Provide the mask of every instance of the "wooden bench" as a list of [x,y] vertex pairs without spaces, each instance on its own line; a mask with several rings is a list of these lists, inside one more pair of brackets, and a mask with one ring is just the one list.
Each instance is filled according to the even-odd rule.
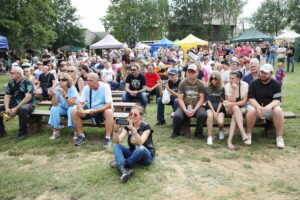
[[[48,118],[43,120],[44,117],[49,117],[50,115],[50,110],[34,110],[29,116],[28,121],[29,129],[28,127],[28,132],[33,133],[39,132],[43,129],[45,125],[48,125]],[[102,123],[98,125],[92,123],[91,120],[89,121],[84,120],[83,123],[84,127],[104,127],[104,123]],[[113,117],[116,118],[127,118],[129,115],[129,113],[118,112],[114,112]],[[62,117],[63,119],[60,124],[63,125],[67,125],[67,122],[65,117]]]
[[[259,119],[259,120],[256,121],[256,123],[254,127],[260,127],[264,128],[265,135],[268,139],[272,139],[276,138],[276,135],[274,127],[272,121],[264,120]],[[190,128],[192,127],[196,127],[197,124],[195,120],[197,120],[195,118],[191,120],[189,117],[188,119],[184,120],[182,124],[180,134],[189,137],[191,137],[191,132]],[[291,119],[296,118],[296,115],[292,112],[284,112],[284,119]],[[225,119],[224,127],[230,127],[230,121],[226,122],[226,120]],[[213,127],[218,127],[218,124],[214,122]],[[227,116],[224,118],[229,119],[231,118],[231,116]],[[246,126],[245,119],[244,121],[244,127]],[[208,125],[204,124],[203,127],[205,127]]]

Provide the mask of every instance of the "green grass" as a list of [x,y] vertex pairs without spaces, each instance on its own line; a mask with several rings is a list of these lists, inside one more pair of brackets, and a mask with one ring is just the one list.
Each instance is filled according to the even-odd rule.
[[[119,181],[119,175],[116,170],[109,167],[109,162],[113,160],[112,150],[103,151],[102,147],[104,134],[104,128],[85,128],[89,140],[84,146],[77,148],[72,143],[72,131],[66,128],[62,132],[62,136],[54,142],[48,139],[52,130],[47,126],[40,132],[29,135],[26,140],[18,143],[14,140],[18,131],[18,120],[15,119],[6,123],[8,136],[0,139],[0,200],[17,199],[86,199],[90,200],[99,199],[211,199],[215,200],[242,199],[300,199],[300,184],[299,180],[300,168],[300,132],[299,128],[300,120],[300,108],[299,104],[300,90],[300,64],[297,65],[295,74],[287,73],[283,85],[283,97],[282,106],[284,110],[293,112],[299,117],[285,121],[284,134],[286,148],[282,150],[276,148],[275,141],[264,138],[263,130],[259,128],[255,129],[253,135],[253,145],[249,147],[244,146],[238,133],[235,139],[237,150],[231,151],[226,148],[226,141],[216,141],[212,147],[207,146],[205,141],[201,141],[194,138],[179,137],[175,139],[170,139],[171,129],[170,107],[166,107],[166,115],[167,125],[155,127],[156,117],[156,104],[152,103],[147,109],[146,121],[154,128],[154,143],[157,150],[156,161],[150,166],[135,166],[136,174],[128,183],[122,185]],[[9,78],[0,76],[0,91]],[[224,134],[228,134],[227,128]],[[213,130],[217,134],[217,129]]]

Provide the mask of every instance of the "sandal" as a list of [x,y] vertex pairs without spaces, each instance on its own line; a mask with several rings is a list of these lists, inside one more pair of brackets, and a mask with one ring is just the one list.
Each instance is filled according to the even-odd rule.
[[60,136],[60,132],[58,130],[57,132],[53,132],[52,136],[48,138],[51,140],[55,140]]
[[235,150],[235,146],[233,145],[231,141],[229,141],[227,142],[228,148],[228,149],[233,150]]

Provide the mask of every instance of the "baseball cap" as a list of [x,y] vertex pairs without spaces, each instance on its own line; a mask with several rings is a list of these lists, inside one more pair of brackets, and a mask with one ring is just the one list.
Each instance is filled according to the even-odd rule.
[[260,71],[262,71],[266,73],[274,72],[273,71],[273,66],[270,64],[264,64],[260,69]]
[[188,66],[188,70],[192,70],[197,71],[197,66],[195,64],[191,64]]
[[168,74],[173,75],[179,74],[178,73],[176,69],[171,69],[168,73]]

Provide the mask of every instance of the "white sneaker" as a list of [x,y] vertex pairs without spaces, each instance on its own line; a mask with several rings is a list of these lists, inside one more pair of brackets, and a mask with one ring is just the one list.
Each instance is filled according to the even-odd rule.
[[170,116],[171,116],[172,119],[174,116],[175,112],[172,112]]
[[223,131],[219,131],[219,140],[223,140],[224,138],[224,132]]
[[282,136],[278,136],[277,138],[276,136],[276,141],[278,149],[279,148],[284,148],[285,146],[284,141]]
[[253,144],[252,143],[251,138],[252,140],[252,135],[253,134],[249,133],[246,135],[248,136],[248,140],[244,141],[244,144],[249,145]]
[[53,132],[52,136],[48,138],[51,140],[55,140],[60,136],[60,132],[58,130],[57,132]]
[[207,141],[208,146],[209,145],[213,145],[213,140],[212,136],[208,136]]

